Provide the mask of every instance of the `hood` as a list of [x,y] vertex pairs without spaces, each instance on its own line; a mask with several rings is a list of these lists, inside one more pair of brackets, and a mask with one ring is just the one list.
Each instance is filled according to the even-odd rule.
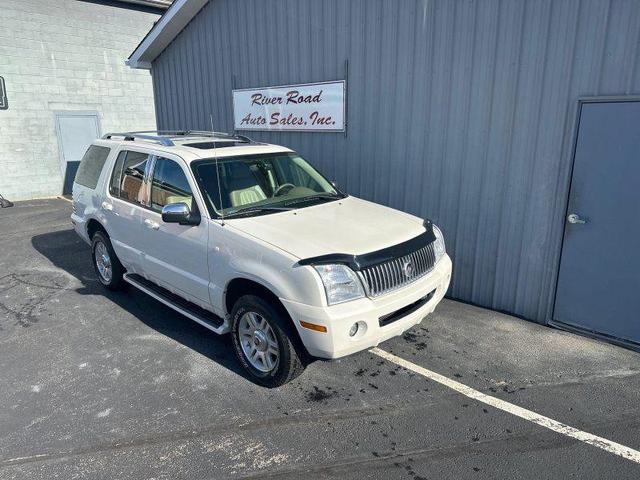
[[356,255],[373,252],[400,243],[417,236],[425,231],[422,219],[394,209],[350,196],[340,200],[299,209],[253,217],[227,220],[226,224],[269,243],[301,259],[336,253]]

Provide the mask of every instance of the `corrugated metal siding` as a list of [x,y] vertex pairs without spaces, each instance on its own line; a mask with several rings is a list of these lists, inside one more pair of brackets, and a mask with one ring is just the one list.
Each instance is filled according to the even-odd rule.
[[343,79],[348,58],[348,134],[250,133],[255,139],[291,146],[307,158],[350,193],[432,219],[444,229],[455,267],[450,296],[545,322],[551,313],[567,191],[576,104],[579,96],[640,94],[640,3],[636,0],[491,1],[449,0],[212,0],[153,64],[159,128],[210,128],[209,113],[213,115],[216,129],[232,131],[231,89],[236,88]]

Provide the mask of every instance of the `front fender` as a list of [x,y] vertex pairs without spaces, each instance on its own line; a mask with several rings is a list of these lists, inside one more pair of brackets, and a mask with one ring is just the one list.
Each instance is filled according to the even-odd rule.
[[233,279],[241,278],[253,281],[267,288],[279,298],[322,307],[324,300],[324,290],[319,277],[311,267],[298,264],[299,259],[284,251],[234,228],[228,222],[224,226],[214,221],[210,221],[209,232],[209,253],[210,291],[211,301],[215,309],[226,314],[225,297],[226,288]]

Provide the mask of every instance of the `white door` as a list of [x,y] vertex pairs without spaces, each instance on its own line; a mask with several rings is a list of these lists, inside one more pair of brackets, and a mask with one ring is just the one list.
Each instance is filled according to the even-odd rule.
[[75,175],[81,160],[86,151],[93,141],[100,136],[98,117],[97,112],[58,112],[56,115],[56,128],[58,139],[61,165],[60,165],[63,182],[62,194],[71,194]]
[[166,204],[184,202],[192,209],[198,208],[193,193],[195,187],[191,185],[182,160],[157,157],[153,167],[150,196],[150,208],[142,211],[142,229],[144,242],[143,253],[143,267],[145,275],[151,280],[160,285],[203,307],[210,306],[209,287],[209,275],[207,257],[208,231],[205,218],[199,225],[181,225],[174,223],[163,223],[161,215],[162,207]]
[[111,238],[112,244],[119,259],[131,273],[139,273],[142,269],[142,251],[144,239],[142,235],[141,220],[142,214],[147,204],[147,191],[146,174],[154,157],[146,153],[129,150],[124,150],[119,153],[110,176],[109,187],[109,194],[103,201],[101,206],[106,222],[105,226]]

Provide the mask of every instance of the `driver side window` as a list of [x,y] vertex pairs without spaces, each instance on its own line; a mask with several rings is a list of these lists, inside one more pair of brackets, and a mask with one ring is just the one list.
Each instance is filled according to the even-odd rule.
[[192,191],[185,174],[180,165],[175,161],[159,157],[156,161],[154,169],[151,192],[151,209],[160,212],[165,205],[173,203],[185,203],[192,211],[194,206]]

